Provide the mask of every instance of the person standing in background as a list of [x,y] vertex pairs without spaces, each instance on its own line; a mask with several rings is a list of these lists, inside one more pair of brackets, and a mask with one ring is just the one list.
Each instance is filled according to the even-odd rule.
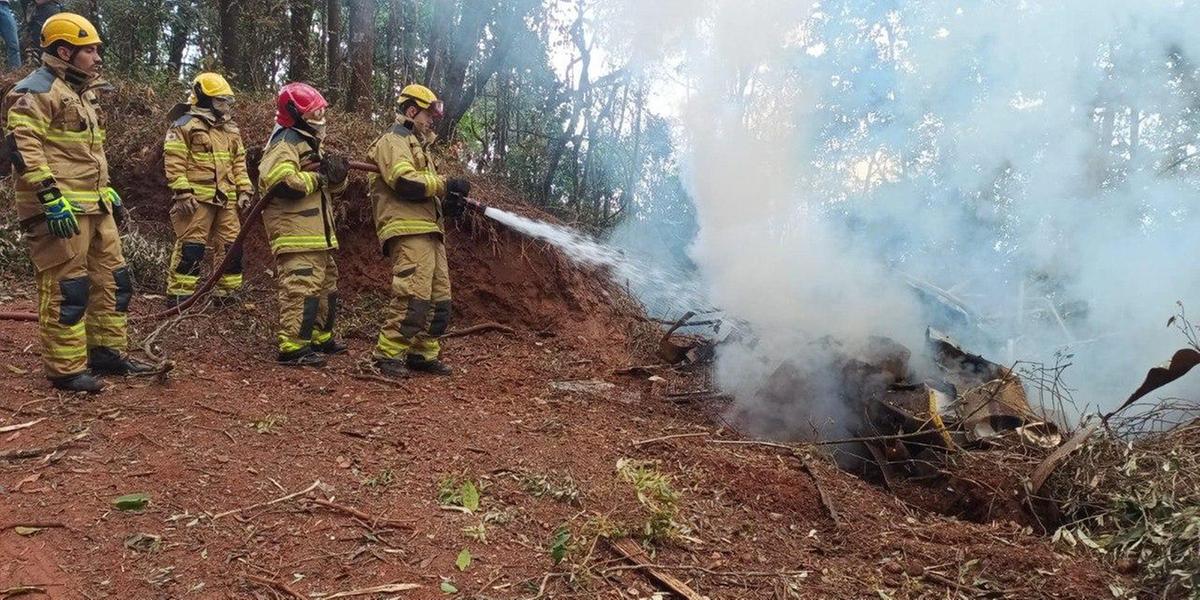
[[0,36],[5,46],[6,65],[8,70],[13,70],[21,66],[21,58],[20,45],[16,18],[9,0],[0,0]]
[[43,26],[49,18],[65,10],[60,0],[23,0],[26,18],[27,37],[26,52],[35,60],[40,52],[39,42]]

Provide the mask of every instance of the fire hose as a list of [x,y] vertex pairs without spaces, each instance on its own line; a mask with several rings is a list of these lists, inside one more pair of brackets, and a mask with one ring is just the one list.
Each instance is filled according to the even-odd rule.
[[[152,314],[135,316],[130,319],[131,322],[157,321],[173,316],[181,315],[215,287],[220,277],[239,255],[247,234],[260,217],[263,210],[273,197],[269,192],[258,197],[245,215],[241,228],[237,236],[227,249],[221,264],[212,269],[208,276],[197,288],[193,294],[175,306]],[[26,312],[0,312],[0,320],[19,321],[38,321],[38,314]],[[358,161],[347,161],[349,169],[367,172],[380,173],[376,164]],[[466,198],[467,205],[480,211],[485,208],[483,204],[473,198]]]

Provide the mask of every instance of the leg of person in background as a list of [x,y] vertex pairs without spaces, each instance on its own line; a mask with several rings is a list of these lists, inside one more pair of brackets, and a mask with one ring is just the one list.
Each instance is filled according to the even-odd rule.
[[167,306],[172,307],[184,301],[194,293],[199,278],[207,244],[219,209],[211,204],[203,203],[193,203],[194,209],[189,213],[184,210],[185,202],[176,202],[169,214],[176,237],[167,275]]
[[[238,219],[236,208],[228,206],[217,208],[216,219],[209,242],[213,252],[212,263],[214,269],[219,268],[228,250],[236,239],[240,231],[240,223]],[[224,303],[231,303],[243,284],[243,271],[242,254],[240,248],[229,266],[221,273],[214,295]]]
[[334,330],[338,309],[337,278],[338,273],[332,252],[326,252],[327,260],[325,276],[322,283],[316,323],[313,333],[312,342],[313,350],[327,355],[342,354],[348,348],[334,337]]
[[407,366],[410,370],[439,375],[451,375],[454,371],[440,360],[441,348],[439,338],[447,332],[451,316],[451,289],[444,241],[431,235],[427,236],[433,241],[433,274],[431,284],[431,303],[428,321],[428,329],[418,334],[407,356]]
[[22,65],[17,22],[9,1],[0,1],[0,36],[5,46],[6,60],[8,70],[14,70]]
[[128,313],[133,294],[133,278],[124,260],[117,226],[111,214],[89,216],[95,221],[94,233],[87,251],[87,271],[89,279],[89,293],[85,320],[86,326],[87,364],[93,373],[101,375],[145,375],[159,372],[156,366],[129,359],[126,353]]
[[278,286],[279,322],[278,340],[279,350],[277,361],[281,364],[292,366],[321,366],[325,364],[326,358],[312,349],[312,341],[317,321],[321,295],[329,261],[327,250],[310,251],[279,254],[276,258],[276,266]]

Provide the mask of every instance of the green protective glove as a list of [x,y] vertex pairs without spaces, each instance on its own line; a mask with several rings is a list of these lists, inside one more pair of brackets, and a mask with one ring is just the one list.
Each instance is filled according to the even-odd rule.
[[74,213],[78,210],[70,201],[63,197],[60,190],[56,187],[51,186],[40,191],[38,195],[46,218],[49,231],[58,238],[68,239],[80,233],[77,217]]
[[128,211],[124,206],[121,198],[114,188],[110,187],[106,187],[102,189],[102,193],[109,202],[112,209],[112,214],[118,227],[123,227],[128,219]]

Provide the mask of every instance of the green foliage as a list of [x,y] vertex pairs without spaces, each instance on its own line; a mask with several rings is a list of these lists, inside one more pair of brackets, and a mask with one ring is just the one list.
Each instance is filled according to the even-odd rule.
[[447,475],[439,482],[438,500],[441,505],[461,507],[472,514],[480,508],[481,498],[481,487],[463,473]]
[[579,505],[580,491],[578,485],[570,475],[525,473],[520,476],[520,482],[524,490],[535,497],[548,497],[560,502],[575,505]]
[[641,461],[623,458],[618,461],[617,468],[618,474],[622,480],[632,485],[636,493],[637,499],[646,513],[646,519],[641,527],[640,536],[647,542],[654,543],[673,540],[686,533],[686,529],[678,520],[680,495],[673,487],[671,477],[661,472],[654,461]]

